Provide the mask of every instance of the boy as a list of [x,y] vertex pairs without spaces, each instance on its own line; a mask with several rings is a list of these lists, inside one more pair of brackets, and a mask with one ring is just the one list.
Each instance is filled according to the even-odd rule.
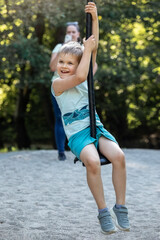
[[[87,172],[87,179],[88,185],[96,202],[99,213],[98,217],[103,234],[110,234],[116,231],[115,225],[122,230],[127,231],[130,229],[128,217],[128,211],[125,205],[126,175],[125,159],[124,154],[118,145],[115,139],[103,126],[97,114],[96,115],[96,139],[90,137],[90,128],[88,102],[88,92],[86,79],[87,79],[91,55],[92,54],[93,67],[95,63],[99,38],[99,33],[97,12],[96,5],[92,2],[88,2],[85,8],[85,12],[92,14],[92,30],[93,34],[91,37],[84,41],[84,51],[82,46],[74,41],[63,45],[60,51],[57,66],[57,71],[60,77],[54,80],[53,84],[53,88],[56,99],[61,110],[63,123],[66,135],[69,141],[68,145],[73,153],[85,164]],[[101,176],[101,169],[99,156],[97,150],[97,146],[104,156],[109,159],[113,167],[113,181],[116,197],[116,203],[111,212],[107,208],[104,196],[103,186]],[[112,222],[115,220],[115,224]]]

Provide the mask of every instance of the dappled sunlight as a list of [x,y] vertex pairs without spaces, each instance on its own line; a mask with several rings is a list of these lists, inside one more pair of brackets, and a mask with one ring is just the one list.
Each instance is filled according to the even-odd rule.
[[18,27],[23,23],[21,19],[15,19],[14,22],[14,24]]
[[[141,0],[122,1],[98,0],[97,2],[100,33],[99,45],[97,59],[98,69],[95,76],[96,105],[98,114],[102,117],[102,121],[107,128],[113,130],[121,145],[131,143],[127,140],[135,137],[140,145],[143,140],[142,146],[150,147],[159,147],[158,136],[153,146],[150,140],[150,135],[156,133],[159,137],[160,105],[160,98],[159,94],[160,90],[160,56],[159,45],[160,39],[159,30],[160,26],[158,1]],[[0,138],[2,141],[16,141],[17,130],[14,122],[16,109],[20,109],[18,117],[22,119],[31,142],[40,140],[54,145],[53,135],[53,129],[54,121],[51,110],[50,102],[50,89],[52,73],[49,68],[49,63],[53,48],[58,42],[63,43],[65,32],[65,25],[67,21],[78,21],[80,25],[81,35],[81,40],[85,35],[85,17],[84,8],[85,2],[73,0],[72,1],[54,0],[49,0],[45,1],[41,0],[9,0],[0,2],[0,33],[1,37],[0,42],[0,59],[1,63],[0,74],[0,106],[2,127],[0,127]],[[147,143],[143,141],[144,137],[149,139]]]
[[135,113],[134,112],[130,112],[129,114],[128,112],[127,119],[129,127],[129,129],[134,129],[138,127],[142,124],[137,118]]

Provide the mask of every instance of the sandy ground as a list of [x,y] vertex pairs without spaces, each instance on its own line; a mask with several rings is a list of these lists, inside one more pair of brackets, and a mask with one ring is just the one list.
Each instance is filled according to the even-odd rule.
[[[53,150],[25,151],[5,153],[0,153],[0,167],[1,171],[0,178],[1,187],[0,192],[0,240],[98,240],[103,240],[107,239],[114,240],[156,240],[160,239],[160,150],[128,149],[123,149],[126,155],[127,167],[127,193],[126,204],[129,210],[129,215],[131,227],[131,232],[125,232],[120,231],[111,235],[105,235],[100,232],[100,228],[97,217],[97,209],[94,201],[86,183],[86,169],[82,167],[81,163],[73,164],[74,155],[70,152],[67,152],[67,159],[64,163],[57,160],[57,152]],[[106,200],[109,208],[113,206],[115,202],[115,197],[111,177],[112,165],[102,166],[102,175]]]

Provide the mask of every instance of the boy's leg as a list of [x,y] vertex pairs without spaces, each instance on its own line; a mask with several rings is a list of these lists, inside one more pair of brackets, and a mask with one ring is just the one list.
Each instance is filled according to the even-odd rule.
[[89,144],[82,149],[80,156],[81,161],[85,164],[87,172],[87,179],[88,185],[94,197],[98,207],[98,209],[102,209],[107,207],[106,206],[104,195],[103,186],[101,176],[101,169],[99,157],[97,150],[94,145],[95,144]]
[[116,204],[123,205],[125,205],[126,184],[126,173],[125,158],[124,154],[118,145],[114,142],[107,139],[103,137],[100,137],[99,142],[99,149],[102,154],[109,159],[112,164],[113,169],[112,172],[112,179],[115,191],[116,197]]
[[99,212],[98,218],[100,223],[102,232],[105,234],[110,234],[116,232],[116,230],[111,217],[110,213],[106,207],[106,205],[104,195],[103,186],[101,176],[101,169],[99,156],[97,150],[94,145],[95,144],[89,144],[82,149],[80,156],[81,161],[85,164],[87,172],[87,179],[88,185],[98,206]]
[[112,178],[116,196],[116,204],[111,211],[111,214],[114,220],[117,227],[121,230],[125,231],[129,231],[130,227],[128,217],[128,210],[126,206],[125,205],[126,183],[126,172],[125,159],[124,154],[118,145],[114,142],[107,139],[103,137],[102,136],[99,140],[99,148],[101,153],[111,161],[113,168],[112,174]]

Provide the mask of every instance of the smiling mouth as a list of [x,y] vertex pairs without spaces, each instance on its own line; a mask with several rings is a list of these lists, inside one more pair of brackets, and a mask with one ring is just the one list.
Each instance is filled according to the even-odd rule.
[[69,73],[69,71],[61,71],[61,73]]

